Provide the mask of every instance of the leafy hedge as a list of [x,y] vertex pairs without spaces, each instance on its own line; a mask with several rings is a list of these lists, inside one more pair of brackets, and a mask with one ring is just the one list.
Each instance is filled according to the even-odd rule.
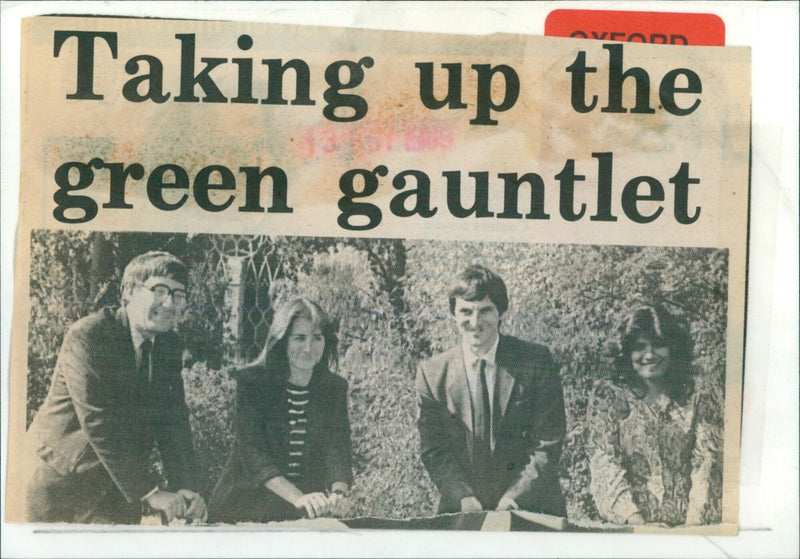
[[[595,379],[604,373],[614,326],[632,304],[660,302],[692,325],[697,369],[714,381],[723,380],[725,367],[727,252],[708,249],[660,248],[415,241],[319,239],[284,243],[281,270],[267,287],[276,306],[297,293],[313,298],[339,320],[340,358],[338,373],[349,381],[355,477],[352,514],[403,518],[433,514],[437,494],[421,464],[415,422],[414,363],[457,342],[457,334],[445,297],[450,278],[468,264],[481,263],[497,271],[507,282],[512,304],[501,325],[503,332],[549,346],[561,368],[569,433],[561,462],[561,478],[571,519],[593,518],[596,514],[588,487],[588,462],[584,451],[583,426],[589,392]],[[30,418],[41,403],[63,333],[70,323],[91,310],[87,254],[94,241],[85,234],[40,232],[33,245],[28,398]],[[207,496],[222,470],[230,445],[235,384],[217,358],[200,361],[184,371],[195,445]],[[221,355],[226,339],[221,329],[225,278],[220,276],[219,265],[197,256],[208,239],[167,236],[137,240],[138,246],[165,245],[192,264],[200,310],[190,338]],[[107,234],[106,241],[117,248],[124,236]]]

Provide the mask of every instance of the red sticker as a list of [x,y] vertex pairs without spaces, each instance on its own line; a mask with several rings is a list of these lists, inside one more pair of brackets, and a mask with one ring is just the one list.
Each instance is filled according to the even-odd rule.
[[725,46],[725,25],[721,18],[713,14],[627,11],[585,10],[557,9],[551,12],[547,17],[545,24],[545,35],[557,37],[574,37],[613,41],[702,46]]

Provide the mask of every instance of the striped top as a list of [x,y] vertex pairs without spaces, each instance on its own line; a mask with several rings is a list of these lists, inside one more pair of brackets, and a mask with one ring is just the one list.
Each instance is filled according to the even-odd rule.
[[287,463],[287,470],[286,477],[293,482],[299,480],[302,476],[307,430],[307,408],[310,393],[308,387],[301,387],[287,382],[286,389],[287,411],[289,427],[288,446],[289,459]]

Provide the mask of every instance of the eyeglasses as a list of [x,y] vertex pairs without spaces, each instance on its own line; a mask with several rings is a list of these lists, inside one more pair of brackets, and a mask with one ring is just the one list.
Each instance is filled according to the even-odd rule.
[[188,299],[188,295],[186,291],[182,289],[172,289],[168,286],[164,284],[157,284],[152,286],[148,286],[144,284],[140,284],[144,287],[148,288],[153,294],[156,301],[160,302],[164,301],[167,297],[171,296],[174,306],[183,307],[187,304]]

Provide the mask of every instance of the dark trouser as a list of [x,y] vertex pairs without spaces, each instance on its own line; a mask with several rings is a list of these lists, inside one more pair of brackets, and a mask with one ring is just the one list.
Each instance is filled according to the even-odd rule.
[[236,485],[223,500],[212,498],[209,507],[208,523],[223,523],[252,522],[263,523],[273,521],[281,521],[298,519],[305,516],[291,504],[264,487]]
[[25,488],[25,511],[26,521],[47,523],[58,522],[104,524],[139,524],[141,517],[141,505],[128,503],[115,485],[106,471],[100,466],[85,472],[63,475],[39,459]]

